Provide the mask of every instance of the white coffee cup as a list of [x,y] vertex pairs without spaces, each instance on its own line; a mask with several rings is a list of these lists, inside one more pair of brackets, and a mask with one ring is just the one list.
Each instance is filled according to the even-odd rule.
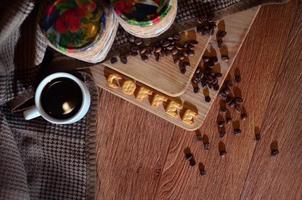
[[[89,91],[85,84],[75,76],[68,73],[63,72],[59,72],[50,75],[43,79],[38,86],[36,90],[34,98],[35,104],[36,105],[32,106],[27,110],[23,113],[26,120],[30,120],[35,118],[41,116],[46,120],[49,122],[56,124],[69,124],[74,123],[82,119],[87,113],[89,109],[91,101],[91,99]],[[51,116],[46,113],[43,108],[41,104],[41,96],[45,86],[52,81],[58,78],[67,78],[73,81],[78,85],[81,90],[82,94],[82,104],[78,112],[69,118],[65,119],[58,119]]]

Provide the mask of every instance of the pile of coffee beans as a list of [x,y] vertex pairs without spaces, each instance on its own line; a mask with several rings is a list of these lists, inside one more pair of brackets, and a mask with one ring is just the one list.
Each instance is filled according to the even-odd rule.
[[[157,42],[150,44],[146,44],[143,39],[134,37],[130,35],[127,37],[130,44],[130,48],[128,52],[120,53],[119,58],[122,63],[127,64],[127,56],[139,56],[143,61],[148,60],[152,55],[156,61],[160,61],[160,58],[164,56],[172,56],[175,64],[177,64],[181,73],[186,73],[186,68],[190,65],[189,56],[193,56],[195,53],[195,47],[199,42],[195,40],[185,41],[187,42],[181,42],[181,37],[179,34],[175,34],[175,35],[162,39]],[[115,63],[119,60],[115,57],[111,57],[110,60],[111,64]]]
[[203,35],[213,35],[215,31],[216,26],[216,22],[212,20],[213,16],[208,16],[204,18],[199,18],[197,21],[198,25],[197,23],[197,32],[198,32]]

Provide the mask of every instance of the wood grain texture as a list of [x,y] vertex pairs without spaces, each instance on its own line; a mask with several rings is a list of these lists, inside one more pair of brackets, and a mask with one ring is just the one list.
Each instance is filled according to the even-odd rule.
[[[215,102],[200,131],[208,135],[211,147],[209,151],[203,150],[201,142],[196,140],[194,133],[184,131],[171,125],[164,121],[106,92],[102,92],[97,139],[98,145],[97,149],[98,175],[99,182],[96,199],[183,199],[187,200],[218,199],[302,199],[302,147],[302,99],[302,87],[301,83],[302,73],[302,23],[302,8],[298,0],[293,0],[285,5],[269,6],[262,8],[233,66],[233,70],[239,67],[242,77],[242,81],[239,86],[245,99],[244,104],[249,115],[247,120],[241,123],[242,134],[238,136],[231,134],[232,127],[227,127],[227,135],[221,140],[226,144],[227,155],[223,158],[219,157],[218,148],[219,139],[216,126],[216,121],[219,105],[218,101]],[[200,177],[197,166],[192,168],[184,158],[183,149],[188,146],[192,149],[197,161],[205,164],[207,175]],[[280,154],[275,157],[270,157],[270,145],[273,140],[278,140]],[[261,128],[262,139],[257,143],[254,139],[254,130],[256,126]],[[141,166],[139,173],[135,172]]]

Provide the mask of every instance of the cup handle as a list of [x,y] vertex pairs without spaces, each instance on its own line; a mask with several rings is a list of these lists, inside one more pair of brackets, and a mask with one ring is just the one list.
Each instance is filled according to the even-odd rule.
[[31,106],[31,107],[24,111],[23,113],[25,120],[29,120],[39,117],[41,115],[38,110],[36,106]]

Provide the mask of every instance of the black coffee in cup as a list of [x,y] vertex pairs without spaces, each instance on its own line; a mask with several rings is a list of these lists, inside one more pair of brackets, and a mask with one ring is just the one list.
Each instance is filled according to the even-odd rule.
[[57,119],[67,119],[75,115],[80,109],[83,101],[83,97],[81,89],[78,84],[74,81],[68,78],[57,78],[48,83],[43,90],[41,96],[41,105],[44,111],[50,116]]

